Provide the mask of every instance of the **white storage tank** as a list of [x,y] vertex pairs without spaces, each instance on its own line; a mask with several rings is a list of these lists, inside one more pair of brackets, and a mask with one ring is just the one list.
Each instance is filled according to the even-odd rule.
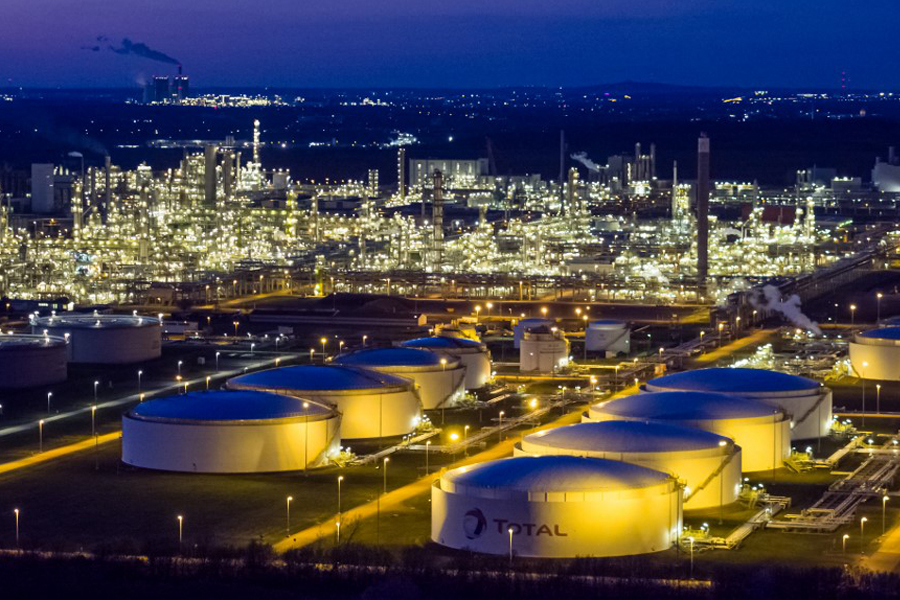
[[722,506],[737,501],[741,486],[741,449],[731,439],[703,430],[663,422],[610,420],[595,422],[585,422],[541,431],[525,436],[514,450],[515,455],[565,455],[612,459],[640,465],[670,474],[685,484],[683,507],[687,510]]
[[811,379],[790,374],[766,369],[717,367],[674,373],[648,381],[645,389],[650,392],[687,391],[727,393],[765,402],[779,406],[791,415],[791,438],[795,440],[811,439],[828,436],[832,421],[832,393],[830,389]]
[[415,382],[424,409],[428,410],[455,406],[464,396],[465,369],[458,358],[441,356],[435,353],[420,349],[399,347],[401,348],[377,348],[365,349],[340,355],[333,360],[331,364],[366,368],[407,378]]
[[483,388],[492,379],[492,367],[491,356],[485,344],[468,339],[449,336],[437,336],[413,339],[403,342],[399,346],[406,348],[416,348],[426,350],[448,358],[457,358],[465,368],[465,390],[473,390]]
[[50,385],[65,381],[67,377],[67,368],[68,352],[66,340],[61,337],[45,335],[11,334],[7,335],[0,334],[0,389],[10,390]]
[[519,556],[555,558],[620,556],[665,551],[676,542],[682,526],[681,486],[669,475],[643,466],[605,459],[568,456],[523,456],[484,462],[447,471],[432,486],[432,540],[442,546],[504,556],[511,550]]
[[522,318],[515,323],[513,331],[514,335],[514,348],[518,349],[525,332],[533,328],[543,327],[550,328],[554,326],[554,321],[544,318]]
[[341,415],[340,436],[342,440],[371,439],[402,436],[414,431],[420,420],[421,404],[413,380],[368,369],[336,365],[300,365],[265,370],[241,375],[228,380],[225,387],[232,390],[252,390],[283,394],[324,402],[336,408]]
[[658,421],[705,430],[733,440],[741,449],[742,468],[745,473],[781,468],[784,459],[790,456],[790,417],[784,410],[762,402],[725,394],[694,392],[664,392],[641,394],[614,399],[592,405],[584,417],[585,421],[630,420],[644,421],[649,420]]
[[589,321],[585,334],[585,341],[587,352],[603,352],[606,357],[614,357],[621,353],[626,354],[630,353],[630,346],[631,332],[627,322],[611,319]]
[[900,326],[887,326],[856,334],[849,345],[849,356],[853,370],[859,377],[871,380],[900,381]]
[[542,326],[535,328],[530,328],[524,333],[519,347],[520,353],[520,372],[552,372],[569,364],[570,345],[563,332],[555,327],[551,328]]
[[155,359],[161,357],[161,324],[158,318],[136,315],[124,315],[68,313],[60,316],[37,317],[32,319],[32,333],[39,334],[46,333],[67,339],[69,361],[75,363],[110,364],[123,364],[136,363]]
[[303,470],[327,464],[329,454],[338,449],[339,416],[331,406],[311,399],[249,391],[209,391],[156,399],[139,404],[123,416],[122,459],[126,464],[156,470],[206,473],[256,473]]

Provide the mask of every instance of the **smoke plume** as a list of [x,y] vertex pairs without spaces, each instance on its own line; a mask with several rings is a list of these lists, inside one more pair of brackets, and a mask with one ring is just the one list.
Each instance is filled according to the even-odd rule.
[[600,172],[601,167],[594,162],[589,158],[585,152],[571,154],[570,158],[583,164],[588,170],[595,172]]
[[812,332],[821,336],[822,332],[817,323],[813,321],[800,310],[801,299],[795,294],[783,300],[777,287],[770,285],[766,285],[761,290],[751,294],[749,300],[752,306],[759,310],[766,310],[780,313],[795,326]]
[[[181,63],[176,59],[162,52],[153,49],[141,42],[132,42],[129,38],[124,38],[118,48],[112,45],[108,45],[108,49],[120,55],[134,55],[151,60],[168,64],[177,65]],[[98,41],[105,40],[105,36],[98,36]]]

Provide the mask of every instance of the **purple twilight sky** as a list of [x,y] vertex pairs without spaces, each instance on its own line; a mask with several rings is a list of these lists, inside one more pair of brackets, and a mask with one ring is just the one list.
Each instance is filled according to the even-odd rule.
[[173,74],[173,67],[131,54],[122,56],[108,49],[110,43],[120,48],[124,37],[179,59],[196,86],[390,87],[488,87],[508,85],[580,85],[627,80],[709,85],[838,87],[842,70],[847,72],[852,87],[897,88],[895,28],[900,12],[898,0],[677,0],[462,0],[438,2],[427,0],[3,0],[0,21],[0,86],[131,86],[153,74]]

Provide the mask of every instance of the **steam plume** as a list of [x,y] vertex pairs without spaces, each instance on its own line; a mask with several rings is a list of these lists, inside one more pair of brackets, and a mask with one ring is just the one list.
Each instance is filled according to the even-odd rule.
[[585,152],[571,154],[570,158],[579,162],[583,164],[588,170],[595,172],[600,172],[601,167],[594,162],[589,158]]
[[812,332],[821,336],[822,332],[817,323],[813,321],[800,310],[801,299],[795,294],[783,300],[777,287],[770,285],[765,285],[761,291],[750,295],[750,302],[753,307],[762,310],[767,310],[780,313],[793,324],[798,327]]
[[[124,38],[118,48],[112,45],[108,45],[109,50],[121,55],[134,55],[138,56],[159,62],[176,65],[180,64],[178,60],[162,52],[153,49],[141,42],[132,42],[129,38]],[[99,35],[98,40],[103,37]]]

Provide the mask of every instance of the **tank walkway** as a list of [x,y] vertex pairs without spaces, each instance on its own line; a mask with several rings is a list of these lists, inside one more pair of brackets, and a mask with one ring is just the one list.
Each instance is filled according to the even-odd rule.
[[881,495],[888,487],[900,468],[900,452],[897,447],[897,436],[893,436],[879,448],[869,452],[869,458],[844,479],[834,482],[816,503],[799,514],[787,514],[783,520],[774,520],[767,523],[768,528],[802,532],[832,532],[853,520],[858,506],[870,498]]

